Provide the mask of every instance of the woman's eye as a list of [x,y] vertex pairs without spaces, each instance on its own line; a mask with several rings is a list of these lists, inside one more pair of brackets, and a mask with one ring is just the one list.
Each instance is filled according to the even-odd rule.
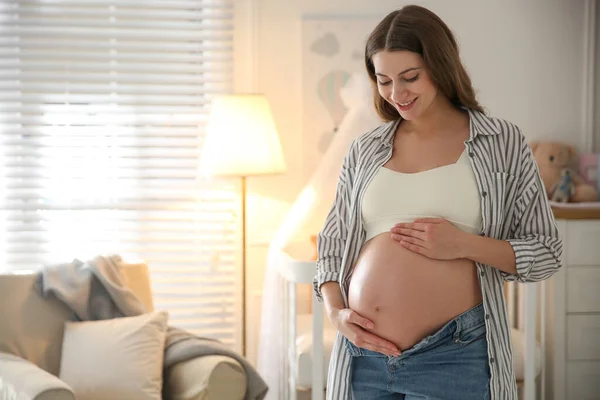
[[389,85],[391,82],[392,81],[383,82],[379,81],[378,83],[383,86]]
[[405,78],[403,79],[407,82],[414,82],[419,79],[419,74],[418,74],[413,77],[409,78]]

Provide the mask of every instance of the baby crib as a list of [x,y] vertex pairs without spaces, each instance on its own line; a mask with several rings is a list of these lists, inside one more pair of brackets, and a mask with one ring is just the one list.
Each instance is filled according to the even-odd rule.
[[[288,256],[278,270],[284,283],[285,321],[286,370],[284,376],[287,396],[285,400],[297,400],[297,388],[310,388],[311,400],[324,400],[325,394],[326,373],[329,358],[324,341],[324,337],[331,341],[335,337],[332,327],[325,327],[322,304],[317,301],[313,292],[312,297],[312,312],[308,315],[297,315],[297,285],[312,285],[315,269],[315,261],[298,260]],[[512,327],[513,356],[521,400],[545,399],[545,391],[544,350],[546,345],[545,322],[546,312],[544,300],[546,288],[545,282],[518,285],[512,282],[504,284],[510,322]],[[299,329],[298,320],[309,321],[309,329]]]

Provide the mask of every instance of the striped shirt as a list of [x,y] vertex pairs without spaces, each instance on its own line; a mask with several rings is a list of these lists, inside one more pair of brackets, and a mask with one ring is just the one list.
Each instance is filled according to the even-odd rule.
[[[491,400],[517,400],[516,381],[512,364],[512,346],[506,305],[503,290],[503,281],[536,282],[550,278],[561,266],[562,240],[548,202],[540,175],[531,150],[519,128],[505,120],[489,117],[477,111],[469,110],[470,136],[465,144],[476,179],[481,201],[482,223],[481,235],[508,241],[515,251],[517,275],[512,275],[488,265],[476,263],[486,317]],[[318,257],[314,288],[318,299],[322,301],[320,286],[327,281],[338,281],[346,306],[351,270],[365,240],[365,232],[361,215],[361,203],[365,190],[376,173],[392,156],[393,139],[400,119],[378,127],[354,140],[345,158],[338,181],[334,203],[318,236]],[[350,400],[350,357],[344,349],[342,335],[338,332],[332,351],[327,383],[327,400]]]

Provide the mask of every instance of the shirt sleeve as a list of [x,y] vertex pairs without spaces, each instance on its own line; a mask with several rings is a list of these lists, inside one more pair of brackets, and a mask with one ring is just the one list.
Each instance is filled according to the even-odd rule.
[[356,158],[357,154],[356,143],[353,143],[349,151],[344,160],[337,184],[335,198],[330,210],[326,218],[323,226],[317,237],[317,250],[318,256],[316,264],[316,275],[313,281],[313,285],[316,296],[319,301],[323,301],[322,294],[320,289],[322,284],[331,281],[339,281],[342,264],[343,255],[348,234],[348,225],[350,217],[350,203],[353,184],[354,168],[356,164]]
[[503,278],[508,281],[531,282],[538,282],[549,278],[561,268],[562,264],[563,241],[547,198],[538,167],[530,147],[521,134],[521,155],[522,159],[520,175],[517,188],[517,196],[515,204],[515,211],[510,230],[511,234],[508,240],[515,252],[517,275],[502,272]]

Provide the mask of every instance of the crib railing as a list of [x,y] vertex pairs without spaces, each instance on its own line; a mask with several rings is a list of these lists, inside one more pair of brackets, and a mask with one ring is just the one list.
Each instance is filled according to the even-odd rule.
[[[523,389],[522,398],[527,400],[545,399],[546,379],[545,358],[546,352],[546,319],[547,313],[545,300],[547,281],[536,283],[519,284],[514,282],[505,282],[505,290],[509,320],[512,327],[523,331],[525,339],[524,348],[524,375],[523,380],[517,382],[519,387]],[[540,362],[542,367],[540,374],[539,391],[536,376],[536,350],[538,340],[542,349]]]
[[[296,311],[297,307],[296,288],[298,284],[312,284],[315,273],[315,262],[298,260],[289,258],[279,270],[284,282],[284,296],[285,308],[284,329],[287,347],[286,378],[288,386],[287,398],[281,400],[297,400],[296,369],[296,356],[297,318]],[[312,400],[323,400],[325,387],[323,365],[323,308],[322,303],[318,302],[313,292],[312,297],[312,358],[313,362],[312,369],[312,381],[311,390]]]

